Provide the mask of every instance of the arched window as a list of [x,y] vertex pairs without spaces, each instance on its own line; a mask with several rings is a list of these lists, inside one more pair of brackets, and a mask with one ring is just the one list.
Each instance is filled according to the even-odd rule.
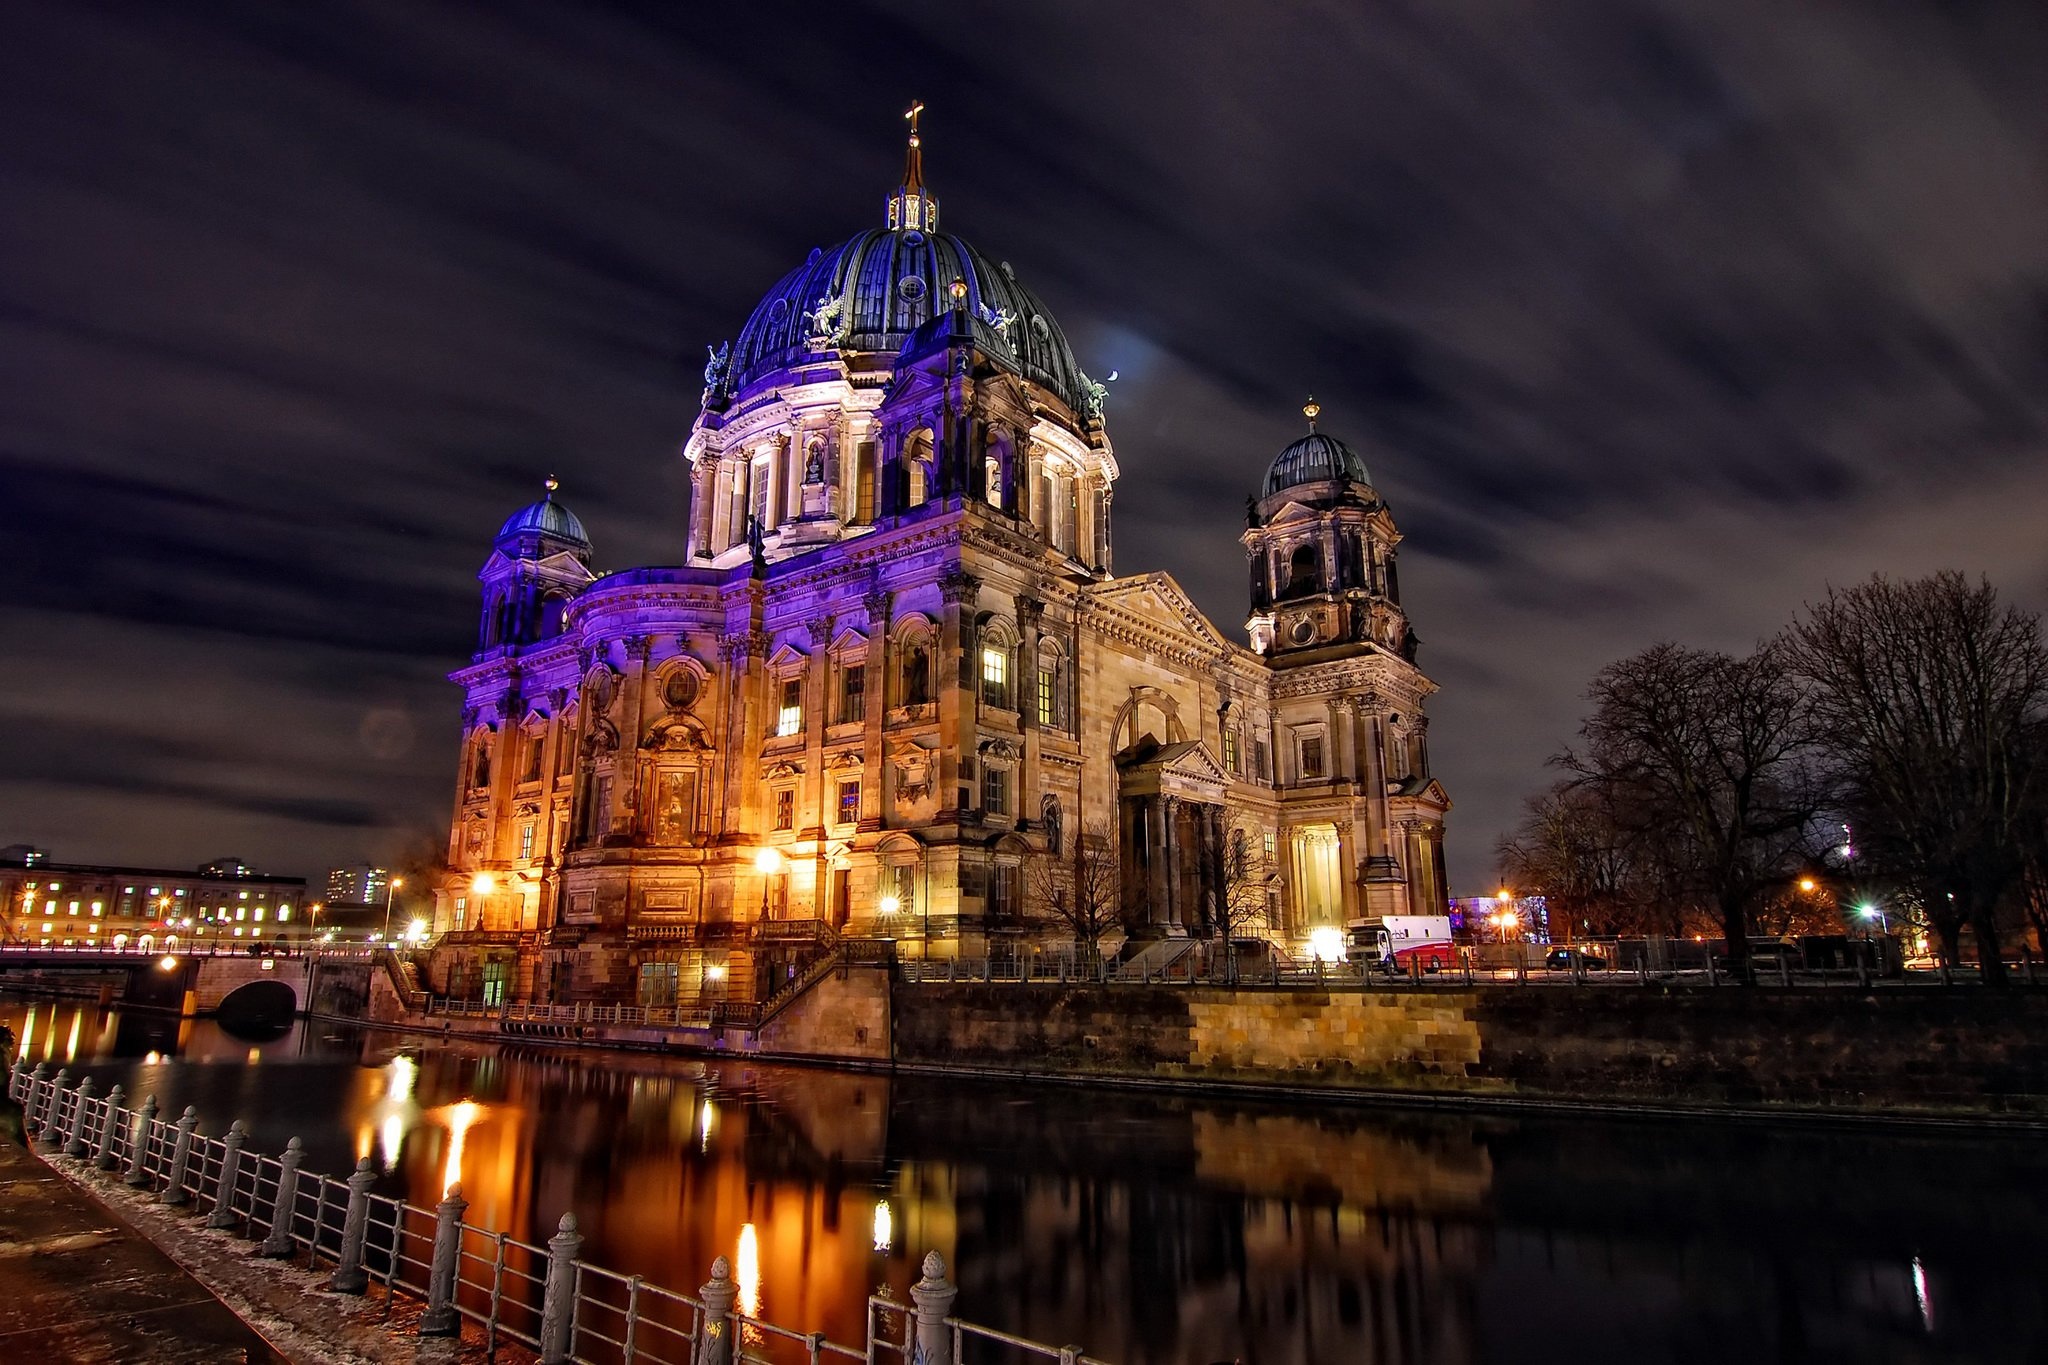
[[1321,587],[1321,555],[1320,546],[1312,542],[1296,546],[1290,555],[1287,583],[1283,595],[1290,597],[1316,593]]
[[490,782],[489,731],[481,732],[476,742],[470,777],[470,785],[472,789],[488,788]]
[[900,702],[905,706],[923,705],[931,701],[931,653],[929,643],[923,636],[909,638],[902,647],[901,664]]
[[1003,469],[1001,461],[992,453],[984,461],[985,483],[984,494],[986,502],[997,507],[1005,506]]
[[932,497],[932,459],[934,451],[934,437],[930,428],[922,428],[912,433],[905,443],[901,458],[905,479],[907,509],[924,505]]
[[994,709],[1015,710],[1018,706],[1017,684],[1015,679],[1016,659],[1016,646],[1012,633],[1004,622],[996,620],[988,623],[980,633],[976,669],[983,705]]

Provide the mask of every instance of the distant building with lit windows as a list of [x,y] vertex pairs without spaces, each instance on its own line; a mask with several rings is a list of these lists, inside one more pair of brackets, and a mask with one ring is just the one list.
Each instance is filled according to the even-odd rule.
[[452,679],[465,693],[446,876],[436,888],[431,988],[457,995],[674,1002],[706,989],[759,990],[838,937],[890,937],[908,955],[969,956],[1066,943],[1044,899],[1069,893],[1079,844],[1114,861],[1126,952],[1221,932],[1233,861],[1254,865],[1266,912],[1248,929],[1300,954],[1315,931],[1364,915],[1443,910],[1443,789],[1431,776],[1417,640],[1400,601],[1395,524],[1357,452],[1316,425],[1270,460],[1241,534],[1217,528],[1216,550],[1237,538],[1251,584],[1246,644],[1226,636],[1166,574],[1112,572],[1111,493],[1120,468],[1103,418],[1107,388],[1084,373],[1057,323],[1014,270],[941,229],[914,122],[906,171],[878,226],[814,251],[764,297],[732,341],[712,349],[697,417],[682,451],[693,489],[679,566],[598,571],[592,539],[555,490],[506,519],[479,574],[483,600],[476,654]]
[[236,867],[233,873],[51,863],[38,849],[33,860],[0,860],[0,941],[41,946],[131,948],[168,951],[195,945],[295,941],[305,933],[306,880],[259,874],[236,859],[216,860],[206,868]]
[[367,864],[333,868],[327,872],[325,898],[327,906],[383,906],[389,889],[391,873],[387,869]]

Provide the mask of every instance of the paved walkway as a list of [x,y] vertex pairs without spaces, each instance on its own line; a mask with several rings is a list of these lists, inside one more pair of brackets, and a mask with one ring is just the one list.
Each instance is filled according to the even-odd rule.
[[224,1362],[284,1362],[261,1337],[151,1243],[111,1217],[23,1146],[18,1109],[0,1098],[0,1360],[215,1365]]

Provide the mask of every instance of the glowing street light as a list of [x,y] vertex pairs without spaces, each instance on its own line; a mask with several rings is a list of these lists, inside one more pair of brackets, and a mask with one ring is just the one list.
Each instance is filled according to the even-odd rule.
[[1811,894],[1817,889],[1817,883],[1814,878],[1808,876],[1800,878],[1798,884],[1799,890],[1804,893]]
[[404,879],[400,877],[393,877],[387,884],[387,912],[381,939],[388,943],[391,937],[391,921],[396,890],[404,886]]
[[901,906],[900,898],[893,893],[882,895],[877,904],[877,908],[880,914],[887,916],[892,916],[900,912]]

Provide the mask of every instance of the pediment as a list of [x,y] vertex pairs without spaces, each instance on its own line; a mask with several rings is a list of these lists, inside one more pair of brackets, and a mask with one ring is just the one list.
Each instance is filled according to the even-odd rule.
[[1452,804],[1445,789],[1439,781],[1432,777],[1418,784],[1412,783],[1406,784],[1394,793],[1396,799],[1432,806],[1445,811],[1450,809]]
[[840,631],[832,640],[829,646],[829,651],[835,658],[865,651],[869,643],[869,636],[859,629],[848,627]]
[[800,649],[786,641],[772,653],[766,662],[771,671],[781,671],[801,668],[807,661],[807,655]]
[[1211,649],[1227,648],[1230,642],[1207,618],[1172,577],[1164,573],[1154,573],[1131,579],[1114,581],[1088,590],[1088,600],[1130,613],[1155,625],[1179,630]]
[[1290,501],[1262,522],[1267,528],[1295,523],[1310,523],[1319,522],[1322,518],[1322,514],[1302,503]]

